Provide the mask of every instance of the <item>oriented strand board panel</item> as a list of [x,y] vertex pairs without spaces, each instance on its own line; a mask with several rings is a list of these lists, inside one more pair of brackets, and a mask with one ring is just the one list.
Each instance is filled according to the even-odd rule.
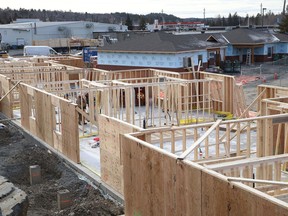
[[76,105],[73,104],[66,101],[62,99],[61,101],[60,99],[61,118],[61,122],[62,144],[62,153],[68,157],[70,159],[77,163],[80,163],[80,154],[79,139],[78,120],[77,122],[78,117],[78,113],[76,110]]
[[[232,184],[228,182],[224,176],[196,165],[194,167],[193,162],[177,161],[177,159],[161,150],[156,150],[138,142],[124,137],[123,140],[123,165],[125,209],[125,214],[130,215],[184,215],[207,216],[246,216],[279,215],[283,216],[288,214],[288,204],[240,183]],[[141,140],[145,140],[145,134],[138,137]]]
[[134,132],[132,125],[130,126],[122,122],[106,117],[99,115],[99,135],[101,139],[100,152],[101,158],[100,156],[101,168],[101,177],[103,181],[112,187],[120,193],[123,194],[123,170],[121,142],[121,135],[124,134]]
[[[122,182],[123,174],[123,166],[120,161],[120,157],[114,157],[107,151],[103,149],[101,149],[101,179],[116,190],[122,194],[123,194],[123,180]],[[101,145],[103,141],[101,139]]]
[[[165,212],[173,214],[175,209],[172,203],[165,202],[163,199],[165,190],[164,189],[167,185],[163,185],[164,181],[164,177],[163,160],[161,160],[161,153],[154,152],[154,154],[144,147],[132,141],[127,140],[123,145],[124,169],[124,183],[125,215],[165,215]],[[169,187],[173,187],[174,183],[173,177],[169,183]],[[173,169],[173,164],[171,168],[171,166],[167,166],[168,170]],[[171,198],[175,201],[173,193],[171,194]],[[165,206],[170,210],[166,211]]]
[[[243,89],[243,86],[239,84],[236,84],[234,90],[234,94],[235,96],[233,100],[234,102],[234,110],[233,112],[236,117],[240,117],[245,110],[246,110],[245,97]],[[243,117],[246,118],[250,117],[249,116],[249,112],[246,112]]]
[[124,138],[125,140],[123,144],[124,180],[125,215],[163,215],[167,216],[180,215],[201,215],[201,171],[194,168],[180,161],[177,162],[176,158],[173,158],[135,142]]
[[51,98],[53,96],[45,94],[44,96],[43,94],[43,105],[45,108],[46,109],[45,114],[43,119],[43,123],[45,126],[45,134],[44,141],[53,147],[54,147],[53,136],[53,132],[54,128],[53,127],[55,124],[55,111],[52,105]]
[[201,176],[202,184],[202,215],[209,216],[227,216],[231,215],[236,216],[252,216],[275,215],[281,215],[283,216],[288,214],[288,205],[284,205],[270,200],[275,198],[270,197],[269,201],[269,196],[245,185],[241,186],[235,185],[231,185],[225,180],[211,174],[203,171]]
[[[13,99],[12,94],[13,94],[12,92],[6,96],[0,103],[0,112],[1,112],[9,118],[12,118],[13,116],[13,111],[12,107]],[[12,88],[12,84],[10,79],[2,75],[0,75],[0,99]]]
[[57,60],[60,64],[67,65],[80,68],[83,68],[85,65],[82,58],[69,58],[67,59],[61,59]]
[[[20,96],[20,102],[21,122],[22,126],[32,134],[44,141],[51,146],[76,163],[80,163],[79,134],[77,121],[78,117],[78,114],[76,110],[76,105],[56,96],[34,88],[26,84],[21,83],[19,92]],[[55,110],[56,103],[58,107],[57,114]],[[59,121],[55,122],[56,117]],[[34,114],[32,115],[32,109]]]
[[229,206],[228,189],[229,185],[223,181],[207,173],[203,172],[201,177],[202,183],[202,206],[203,204],[202,211],[202,215],[210,216],[214,216],[218,215],[220,216],[229,215]]
[[26,130],[30,131],[30,122],[29,118],[30,114],[30,102],[27,87],[28,86],[21,83],[19,84],[20,86],[19,90],[20,104],[21,122],[22,128],[23,126]]
[[213,80],[222,81],[221,88],[221,92],[223,93],[222,104],[222,109],[221,111],[229,112],[233,113],[234,109],[234,94],[231,93],[234,92],[234,88],[236,84],[235,80],[233,76],[224,75],[220,74],[210,73],[204,72],[200,72],[200,76],[203,80],[204,79],[212,78]]
[[198,207],[201,206],[201,189],[200,189],[202,184],[201,180],[202,179],[198,177],[201,175],[201,171],[194,168],[186,164],[179,161],[178,161],[177,165],[176,176],[176,184],[175,188],[176,192],[176,215],[200,215],[202,210]]
[[42,124],[46,121],[44,121],[44,117],[46,113],[46,110],[43,101],[43,93],[39,91],[35,91],[34,95],[35,101],[36,118],[36,133],[37,137],[41,139],[41,140],[45,140],[46,124]]

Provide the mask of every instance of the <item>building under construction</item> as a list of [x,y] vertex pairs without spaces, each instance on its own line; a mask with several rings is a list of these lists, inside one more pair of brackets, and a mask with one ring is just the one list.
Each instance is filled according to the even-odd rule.
[[[288,215],[288,190],[287,175],[288,149],[288,88],[260,84],[257,88],[257,97],[246,107],[242,85],[237,85],[233,76],[196,71],[192,68],[190,72],[175,72],[151,69],[109,71],[97,69],[85,68],[82,59],[62,56],[51,58],[22,58],[15,60],[0,61],[0,112],[42,142],[48,148],[61,156],[76,167],[88,169],[100,177],[99,184],[107,188],[107,193],[122,200],[125,205],[125,215],[269,215]],[[91,140],[101,141],[97,151],[89,148],[90,156],[85,152],[85,148],[91,144]],[[249,112],[253,105],[257,105],[256,116],[250,117]],[[83,102],[77,102],[77,97],[85,97],[87,105],[84,109]]]

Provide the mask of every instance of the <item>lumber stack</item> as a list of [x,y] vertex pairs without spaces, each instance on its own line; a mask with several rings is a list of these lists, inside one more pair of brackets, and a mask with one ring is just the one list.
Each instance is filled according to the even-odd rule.
[[27,194],[23,191],[16,187],[4,177],[0,176],[0,215],[10,216],[17,215],[25,216],[27,215],[28,205],[28,198]]

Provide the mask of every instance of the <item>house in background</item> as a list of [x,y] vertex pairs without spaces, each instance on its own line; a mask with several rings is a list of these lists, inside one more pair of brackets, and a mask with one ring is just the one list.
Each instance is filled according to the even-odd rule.
[[243,64],[253,64],[257,62],[265,62],[274,60],[276,56],[288,54],[288,35],[276,33],[271,33],[266,30],[261,30],[242,28],[238,28],[230,31],[218,33],[209,33],[195,34],[191,33],[176,35],[159,31],[160,32],[147,33],[139,34],[129,37],[129,31],[125,39],[116,43],[99,48],[98,55],[98,63],[97,67],[101,69],[112,70],[147,68],[151,68],[175,71],[179,72],[184,71],[193,66],[198,69],[198,65],[201,61],[201,70],[212,68],[211,72],[215,68],[223,67],[225,61],[232,62],[236,60]]
[[132,38],[127,38],[127,39],[114,44],[107,45],[98,49],[98,57],[97,68],[108,70],[135,69],[146,68],[153,68],[174,71],[187,71],[187,68],[194,66],[195,68],[200,67],[205,68],[211,65],[216,66],[220,66],[220,62],[224,60],[225,55],[225,51],[227,44],[225,40],[218,35],[211,36],[197,35],[176,35],[163,32],[155,32],[151,33],[140,34]]
[[288,36],[287,34],[283,34],[278,33],[274,34],[279,40],[280,41],[276,44],[275,45],[273,49],[274,53],[274,57],[276,57],[273,59],[277,59],[281,56],[286,55],[288,54]]
[[2,42],[10,45],[11,46],[15,46],[32,45],[32,40],[45,40],[59,38],[71,38],[71,37],[87,39],[93,39],[93,32],[100,32],[123,31],[127,31],[127,26],[119,24],[112,24],[82,21],[58,22],[43,22],[39,20],[31,19],[32,20],[26,19],[9,24],[0,25],[0,32],[2,35]]
[[[272,61],[275,54],[279,51],[287,54],[287,50],[280,50],[283,44],[278,36],[281,34],[274,34],[264,31],[253,29],[249,29],[239,28],[234,30],[223,33],[223,37],[224,37],[228,44],[226,51],[226,55],[225,59],[233,61],[238,59],[242,63],[250,64],[254,64],[256,62],[263,62]],[[287,39],[283,42],[287,44]]]

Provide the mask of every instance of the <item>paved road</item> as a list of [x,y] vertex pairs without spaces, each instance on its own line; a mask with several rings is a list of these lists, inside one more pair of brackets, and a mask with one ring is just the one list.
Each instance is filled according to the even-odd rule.
[[17,50],[12,49],[14,50],[9,50],[9,56],[15,57],[19,56],[23,56],[23,49],[15,49]]

